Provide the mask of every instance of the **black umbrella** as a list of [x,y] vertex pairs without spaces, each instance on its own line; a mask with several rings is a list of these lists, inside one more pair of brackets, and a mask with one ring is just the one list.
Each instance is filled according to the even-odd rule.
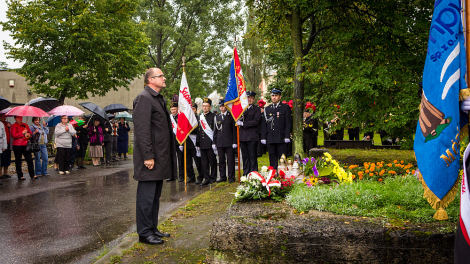
[[46,112],[48,112],[57,107],[60,106],[59,102],[57,99],[45,97],[40,97],[30,100],[28,103],[28,105],[36,107]]
[[103,108],[104,111],[108,113],[114,113],[119,112],[126,111],[130,110],[127,107],[122,104],[114,103],[116,104],[111,104]]
[[11,104],[8,100],[1,96],[0,97],[0,110],[2,110],[8,108]]
[[96,115],[97,115],[105,120],[109,121],[109,120],[106,113],[102,108],[95,104],[88,102],[84,102],[86,103],[82,103],[78,104],[80,105],[88,110],[92,112]]

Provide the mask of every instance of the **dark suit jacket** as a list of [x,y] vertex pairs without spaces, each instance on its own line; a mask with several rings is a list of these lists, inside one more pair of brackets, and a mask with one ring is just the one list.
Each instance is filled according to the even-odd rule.
[[[166,108],[165,98],[159,93],[147,86],[135,99],[133,104],[134,140],[134,152],[133,156],[134,168],[134,179],[138,181],[150,181],[163,180],[172,177],[177,178],[175,147],[174,145],[172,128],[170,118]],[[150,159],[154,159],[155,165],[151,171],[144,165],[144,161]]]
[[318,121],[312,114],[311,116],[307,118],[304,122],[303,126],[304,126],[303,134],[303,138],[314,138],[318,136]]
[[[206,134],[203,130],[201,123],[199,122],[198,128],[199,126],[200,132],[198,136],[198,140],[200,148],[201,149],[212,149],[212,144],[214,144],[212,140]],[[204,116],[210,128],[211,128],[213,132],[215,128],[214,125],[214,120],[215,114],[211,112],[210,112]]]
[[236,129],[235,122],[232,116],[229,112],[227,112],[222,120],[222,113],[216,115],[216,119],[214,135],[214,143],[218,147],[232,147],[232,144],[237,144],[237,133]]
[[244,125],[239,128],[240,138],[240,142],[257,141],[259,141],[259,130],[262,116],[261,115],[261,111],[259,107],[255,105],[253,105],[247,109],[246,109],[244,113],[242,118],[243,124]]
[[265,108],[265,114],[262,118],[261,133],[261,139],[267,140],[267,144],[280,143],[285,143],[285,138],[290,138],[290,133],[292,130],[292,114],[289,106],[286,104],[279,103],[276,109],[273,104],[272,104]]

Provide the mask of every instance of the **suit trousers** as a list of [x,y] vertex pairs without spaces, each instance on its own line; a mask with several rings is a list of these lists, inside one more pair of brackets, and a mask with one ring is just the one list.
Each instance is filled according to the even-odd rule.
[[276,171],[278,167],[278,161],[282,155],[282,154],[286,154],[287,143],[274,143],[272,144],[267,144],[268,151],[269,155],[269,158],[270,166],[272,166]]
[[219,160],[219,172],[220,180],[225,181],[227,180],[226,167],[227,164],[228,168],[228,177],[229,181],[235,181],[235,152],[233,148],[231,147],[219,147],[217,148]]
[[103,147],[103,157],[101,157],[101,163],[105,163],[104,162],[107,164],[110,163],[110,160],[112,156],[112,142],[110,141],[105,141]]
[[[195,175],[193,166],[192,162],[192,158],[190,155],[189,150],[185,150],[187,151],[186,156],[186,169],[187,173],[188,181],[193,180],[195,179]],[[180,151],[178,147],[177,154],[178,160],[179,174],[179,178],[180,180],[184,180],[184,151]]]
[[258,171],[257,153],[258,143],[257,141],[249,141],[247,142],[240,142],[240,147],[242,155],[243,163],[243,173],[245,176],[251,172],[254,171]]
[[139,181],[137,186],[136,209],[136,213],[137,233],[141,236],[149,236],[154,234],[157,229],[158,224],[159,204],[159,200],[161,195],[163,183],[162,179],[156,181]]
[[304,153],[305,151],[308,155],[308,153],[310,149],[318,147],[317,146],[317,139],[316,137],[314,138],[303,138],[304,146],[303,144],[304,149]]
[[217,177],[217,159],[213,149],[201,149],[201,165],[203,172],[205,181],[209,181],[212,183],[216,181]]
[[112,136],[111,145],[112,143],[112,158],[115,158],[117,154],[117,136]]
[[197,153],[196,149],[187,149],[187,162],[188,170],[187,168],[188,174],[188,180],[195,179],[195,174],[193,166],[193,159],[198,173],[198,177],[197,179],[198,181],[202,181],[203,179],[203,174],[201,170],[201,164],[200,157],[197,157]]

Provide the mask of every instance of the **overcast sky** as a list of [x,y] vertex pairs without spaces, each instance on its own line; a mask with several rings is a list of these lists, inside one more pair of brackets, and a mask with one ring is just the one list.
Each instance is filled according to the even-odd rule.
[[[0,48],[0,61],[5,62],[7,62],[9,68],[19,68],[21,67],[23,63],[22,62],[14,61],[11,59],[7,59],[5,53],[6,52],[3,46],[3,42],[4,40],[8,42],[9,43],[14,43],[13,39],[8,35],[11,33],[1,30],[0,29],[0,41],[1,39]],[[7,6],[6,1],[8,0],[0,0],[0,21],[6,21],[6,14]],[[1,25],[0,28],[1,29]]]

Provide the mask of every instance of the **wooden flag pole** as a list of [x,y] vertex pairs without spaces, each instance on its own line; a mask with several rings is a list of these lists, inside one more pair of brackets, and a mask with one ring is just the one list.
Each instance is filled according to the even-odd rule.
[[[186,151],[186,139],[184,142],[184,177],[185,189],[186,192],[187,188],[187,166],[186,162],[187,158],[186,156],[187,152]],[[185,73],[185,56],[183,56],[182,58],[183,64],[182,62],[183,69],[183,73]]]
[[237,124],[237,145],[238,161],[238,173],[239,177],[238,178],[240,184],[241,173],[240,164],[240,144],[239,131],[239,127]]

